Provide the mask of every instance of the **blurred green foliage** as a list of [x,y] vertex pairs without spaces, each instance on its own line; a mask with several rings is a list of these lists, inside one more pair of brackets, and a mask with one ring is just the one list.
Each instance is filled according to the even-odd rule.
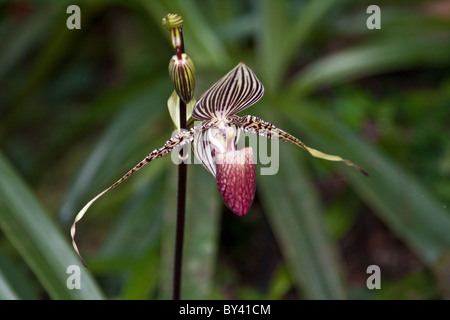
[[[445,9],[446,1],[381,1],[381,30],[369,30],[366,25],[368,1],[297,1],[293,0],[225,1],[206,0],[148,1],[16,1],[0,1],[0,299],[170,299],[175,217],[176,169],[169,157],[156,160],[94,206],[79,225],[76,239],[90,269],[82,269],[82,290],[66,289],[67,266],[79,263],[69,243],[69,226],[76,213],[88,200],[115,181],[153,149],[159,148],[174,130],[165,104],[172,91],[166,67],[172,54],[169,33],[161,26],[161,18],[170,11],[183,16],[186,48],[197,69],[196,98],[241,60],[252,68],[266,87],[266,95],[247,113],[260,116],[300,138],[312,147],[352,160],[372,174],[368,179],[341,164],[317,160],[288,144],[280,144],[280,171],[274,176],[258,176],[257,197],[248,215],[243,218],[232,215],[219,198],[213,177],[199,165],[189,165],[183,297],[194,299],[432,299],[449,297],[448,286],[442,285],[449,276],[450,220],[450,72],[450,14]],[[366,268],[374,263],[382,269],[382,290],[366,289]],[[81,9],[81,30],[66,29],[66,7],[76,3]]]

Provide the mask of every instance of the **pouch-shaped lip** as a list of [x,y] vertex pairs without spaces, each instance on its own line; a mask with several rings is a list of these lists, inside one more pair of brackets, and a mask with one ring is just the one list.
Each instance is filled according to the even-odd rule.
[[217,159],[216,164],[216,180],[218,190],[227,206],[236,214],[240,216],[247,214],[253,202],[256,186],[256,182],[255,165],[253,151],[251,147],[247,147],[240,150],[234,150],[216,155]]

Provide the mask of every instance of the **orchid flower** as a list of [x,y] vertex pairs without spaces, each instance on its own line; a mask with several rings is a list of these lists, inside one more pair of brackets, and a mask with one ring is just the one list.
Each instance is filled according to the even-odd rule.
[[314,157],[334,161],[341,161],[348,165],[356,168],[367,176],[366,172],[350,161],[334,155],[329,155],[309,147],[295,137],[271,124],[251,115],[237,116],[236,114],[256,103],[264,95],[264,87],[250,68],[241,62],[203,94],[193,107],[192,118],[201,122],[189,130],[181,131],[166,142],[163,147],[150,152],[146,157],[120,179],[87,203],[77,215],[71,229],[72,243],[76,252],[80,256],[79,251],[74,240],[76,223],[82,218],[88,209],[94,202],[117,186],[145,165],[157,158],[162,157],[176,148],[193,142],[194,153],[208,171],[215,177],[218,189],[225,203],[236,215],[243,216],[248,212],[253,201],[256,186],[254,156],[251,146],[237,151],[237,141],[241,132],[246,132],[291,143],[304,149]]

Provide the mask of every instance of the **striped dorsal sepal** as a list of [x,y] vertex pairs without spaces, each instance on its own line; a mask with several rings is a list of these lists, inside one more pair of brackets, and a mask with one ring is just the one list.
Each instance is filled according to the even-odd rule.
[[258,79],[251,69],[241,62],[233,69],[218,81],[199,98],[194,108],[192,118],[199,120],[212,120],[210,119],[224,120],[256,103],[264,95],[264,88],[262,84]]

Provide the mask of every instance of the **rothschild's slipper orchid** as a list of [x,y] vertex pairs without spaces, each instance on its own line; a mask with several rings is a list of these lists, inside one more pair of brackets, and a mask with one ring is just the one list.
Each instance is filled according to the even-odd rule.
[[86,204],[76,217],[71,229],[72,242],[76,252],[80,255],[74,240],[76,223],[81,219],[91,205],[98,199],[114,188],[151,161],[189,143],[193,142],[194,153],[208,171],[215,177],[218,189],[226,205],[236,214],[242,216],[248,212],[253,201],[255,190],[255,165],[252,147],[247,147],[240,150],[236,149],[240,132],[246,132],[291,143],[304,149],[315,157],[333,161],[341,161],[348,165],[356,168],[366,175],[368,174],[350,161],[334,155],[329,155],[308,147],[298,139],[270,123],[252,115],[238,116],[236,114],[256,103],[264,95],[264,87],[253,72],[244,63],[240,63],[217,82],[200,97],[193,109],[192,118],[201,122],[189,130],[181,131],[166,142],[162,148],[153,151],[121,178]]

